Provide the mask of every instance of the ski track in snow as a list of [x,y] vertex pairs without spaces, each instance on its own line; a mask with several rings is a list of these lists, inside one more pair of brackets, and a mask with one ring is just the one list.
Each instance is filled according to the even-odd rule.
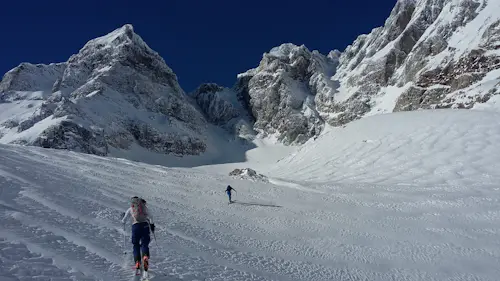
[[[133,280],[129,223],[124,233],[120,222],[121,214],[128,207],[128,198],[134,195],[144,195],[155,216],[157,242],[151,241],[151,273],[155,280],[456,280],[498,280],[500,258],[500,212],[498,148],[500,133],[497,114],[450,111],[396,114],[366,119],[348,126],[340,133],[336,130],[305,146],[291,156],[273,165],[269,173],[271,183],[244,181],[198,169],[170,168],[111,158],[104,158],[70,152],[18,146],[0,145],[0,280]],[[227,183],[236,187],[235,204],[228,205],[224,190]]]

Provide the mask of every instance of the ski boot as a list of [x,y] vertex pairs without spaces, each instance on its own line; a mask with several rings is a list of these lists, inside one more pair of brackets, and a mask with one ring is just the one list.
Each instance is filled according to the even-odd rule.
[[148,271],[149,267],[149,257],[146,255],[144,255],[143,260],[143,265],[144,271]]

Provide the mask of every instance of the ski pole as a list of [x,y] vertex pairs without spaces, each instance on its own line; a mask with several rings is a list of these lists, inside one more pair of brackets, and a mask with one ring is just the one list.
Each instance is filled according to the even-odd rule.
[[159,245],[158,247],[156,236],[154,231],[153,233],[153,235],[155,242],[155,243],[158,249],[159,249]]
[[152,232],[155,242],[155,243],[157,247],[158,250],[159,248],[157,242],[156,236],[154,231],[152,231],[150,222],[148,220],[148,224],[150,232]]
[[125,231],[126,231],[125,227],[125,223],[123,223],[123,252],[124,254],[128,253],[126,251],[126,236]]

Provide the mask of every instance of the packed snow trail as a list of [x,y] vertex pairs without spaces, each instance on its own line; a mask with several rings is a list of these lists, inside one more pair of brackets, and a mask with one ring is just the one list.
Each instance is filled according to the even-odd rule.
[[[360,135],[364,145],[379,146],[371,152],[385,153],[370,170],[368,165],[360,163],[362,172],[355,174],[354,157],[345,162],[346,170],[354,172],[345,177],[332,177],[330,183],[332,153],[322,150],[325,136],[309,144],[293,156],[304,161],[289,162],[289,171],[296,171],[286,177],[283,161],[276,165],[276,178],[267,183],[238,180],[200,169],[168,168],[123,160],[31,147],[0,145],[0,280],[131,280],[133,271],[131,254],[123,255],[123,231],[120,222],[121,214],[128,206],[129,198],[134,195],[143,195],[154,213],[158,246],[151,241],[151,273],[155,280],[445,280],[497,280],[500,273],[500,207],[498,158],[500,147],[490,145],[499,141],[498,115],[448,112],[432,115],[431,122],[417,122],[423,117],[416,113],[388,116],[376,127],[381,138],[364,138],[372,133],[346,129],[350,134],[334,136],[344,142],[331,142],[348,155],[355,156],[361,150],[354,136]],[[417,173],[393,166],[410,164],[421,156],[418,151],[428,157],[419,164],[424,171],[442,165],[443,173]],[[238,191],[233,198],[240,204],[227,204],[225,188],[228,183]],[[407,130],[408,125],[395,126],[401,118],[413,119],[412,130]],[[321,178],[317,183],[305,182],[307,170]],[[393,140],[396,135],[402,143],[396,148],[379,140]],[[130,228],[127,224],[126,251],[131,253]],[[456,159],[476,159],[454,167]],[[461,122],[444,133],[439,126],[450,127],[454,121]],[[412,132],[426,133],[420,139]],[[373,119],[367,118],[369,127],[373,127]],[[366,147],[362,154],[371,156]],[[309,154],[300,154],[309,149]]]

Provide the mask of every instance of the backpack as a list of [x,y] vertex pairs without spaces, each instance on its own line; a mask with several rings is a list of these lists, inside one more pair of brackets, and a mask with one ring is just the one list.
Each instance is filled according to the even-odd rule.
[[131,214],[135,222],[146,222],[148,218],[148,213],[147,208],[145,205],[146,201],[144,199],[137,197],[133,197],[131,200]]

